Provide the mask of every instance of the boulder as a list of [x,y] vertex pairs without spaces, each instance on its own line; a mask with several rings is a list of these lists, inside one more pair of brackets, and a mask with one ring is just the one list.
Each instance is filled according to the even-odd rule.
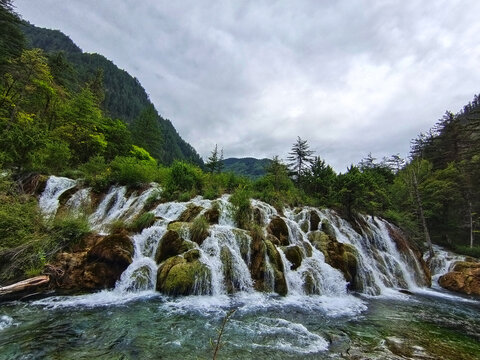
[[168,230],[161,239],[156,252],[155,257],[155,261],[159,264],[169,258],[174,256],[179,255],[195,247],[194,245],[185,241],[177,232],[172,230]]
[[440,277],[438,281],[439,285],[446,289],[457,292],[469,295],[475,295],[480,296],[480,263],[476,262],[459,262],[454,267],[452,271]]
[[[356,249],[351,245],[338,242],[335,238],[333,238],[322,231],[314,231],[309,233],[309,239],[313,246],[324,254],[326,263],[342,272],[345,278],[349,283],[349,288],[352,290],[358,290],[356,287],[357,261]],[[322,227],[323,229],[323,222]]]
[[181,256],[175,256],[166,260],[158,269],[156,290],[169,295],[175,295],[207,294],[207,289],[206,284],[210,284],[210,273],[208,267],[197,259],[189,261]]
[[254,282],[254,288],[258,291],[263,291],[274,290],[272,289],[265,289],[265,281],[266,265],[265,261],[266,253],[266,248],[263,235],[261,228],[254,228],[250,232],[251,239],[250,248],[250,271],[252,279]]
[[218,207],[219,206],[212,206],[211,208],[205,211],[204,215],[209,224],[218,224],[220,215],[220,211]]
[[276,215],[270,222],[267,228],[267,232],[277,238],[282,246],[287,246],[289,243],[289,235],[288,228],[284,220]]
[[266,249],[274,274],[274,291],[283,296],[287,295],[288,289],[284,273],[284,266],[280,254],[275,246],[272,242],[267,239],[265,242]]
[[293,246],[289,246],[282,249],[287,259],[291,264],[291,268],[292,270],[296,270],[301,265],[302,261],[303,258],[301,249],[296,245],[291,245]]
[[310,231],[314,231],[319,229],[318,228],[320,223],[320,218],[316,211],[312,210],[311,212],[310,210]]
[[105,237],[94,237],[88,242],[92,247],[88,250],[84,249],[70,253],[65,252],[58,254],[54,262],[46,266],[46,271],[50,276],[52,282],[56,288],[67,290],[80,291],[113,288],[127,267],[131,264],[134,250],[133,245],[126,231],[122,230]]
[[133,244],[126,231],[122,229],[122,231],[107,236],[88,251],[87,256],[87,261],[92,262],[99,262],[108,263],[124,270],[131,264],[134,249]]

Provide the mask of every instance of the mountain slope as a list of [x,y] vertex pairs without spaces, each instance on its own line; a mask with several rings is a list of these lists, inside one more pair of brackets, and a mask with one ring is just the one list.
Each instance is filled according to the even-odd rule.
[[[152,104],[145,90],[137,79],[124,70],[120,69],[111,61],[101,55],[85,53],[67,36],[60,31],[40,28],[28,23],[24,23],[22,29],[29,45],[43,49],[49,56],[51,61],[64,67],[70,67],[70,78],[64,78],[64,85],[67,89],[72,90],[80,84],[97,81],[103,81],[104,99],[102,106],[107,115],[113,118],[118,118],[131,125],[134,120],[139,117],[142,111]],[[164,118],[157,114],[159,126],[162,134],[161,148],[151,152],[162,154],[158,160],[165,164],[170,164],[176,159],[189,161],[203,166],[203,161],[194,148],[180,137],[170,120]]]
[[228,158],[223,161],[224,166],[223,171],[226,172],[232,172],[238,175],[245,176],[252,179],[256,179],[266,174],[266,168],[271,162],[271,160],[266,158],[264,159],[259,159],[248,157],[246,158]]

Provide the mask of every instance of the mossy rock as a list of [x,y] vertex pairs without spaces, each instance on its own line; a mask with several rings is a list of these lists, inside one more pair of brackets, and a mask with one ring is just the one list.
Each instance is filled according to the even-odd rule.
[[176,232],[172,230],[168,230],[161,239],[155,255],[155,261],[159,264],[172,256],[179,255],[195,247],[193,243],[187,242]]
[[288,290],[286,281],[285,276],[283,272],[284,267],[283,262],[279,253],[275,246],[271,241],[265,240],[265,244],[267,253],[274,272],[274,291],[283,296],[287,294]]
[[304,290],[306,294],[315,294],[316,292],[316,290],[315,281],[313,277],[310,273],[306,273],[304,281]]
[[264,218],[260,209],[256,208],[254,208],[253,211],[253,218],[254,224],[261,226],[265,225],[264,224]]
[[300,229],[305,233],[307,233],[309,230],[309,222],[307,220],[303,220],[300,224]]
[[214,206],[209,209],[205,211],[204,215],[209,224],[218,224],[220,215],[220,211],[218,207]]
[[200,250],[198,249],[192,249],[183,254],[183,256],[187,262],[192,262],[199,259],[201,257]]
[[172,221],[174,222],[170,222],[167,227],[167,230],[171,230],[176,232],[180,235],[178,236],[183,236],[187,231],[190,225],[190,224],[186,222]]
[[310,231],[313,231],[318,230],[318,229],[320,222],[321,221],[319,216],[316,211],[312,210],[310,212]]
[[234,279],[233,264],[233,259],[232,255],[230,251],[227,246],[222,246],[220,253],[220,256],[223,267],[224,283],[228,294],[234,293],[237,289]]
[[296,245],[292,245],[294,246],[289,246],[282,249],[287,259],[291,264],[291,269],[294,270],[301,266],[302,260],[303,258],[301,249]]
[[321,231],[316,231],[309,233],[309,240],[315,247],[317,249],[322,252],[325,258],[325,262],[331,266],[341,271],[345,278],[349,283],[349,288],[353,290],[357,290],[356,285],[356,279],[358,263],[356,249],[352,245],[339,242],[334,238]]
[[250,233],[252,239],[250,245],[250,270],[251,276],[254,281],[254,286],[255,290],[260,291],[266,291],[265,286],[266,263],[265,260],[266,252],[266,248],[263,235],[261,228],[253,228]]
[[321,223],[321,230],[326,234],[331,237],[331,238],[336,239],[336,236],[335,231],[333,227],[327,219],[323,219]]
[[249,258],[250,246],[251,240],[249,236],[249,232],[245,230],[235,228],[231,230],[235,236],[236,241],[239,246],[240,252],[243,260],[247,263]]
[[96,261],[114,264],[125,269],[131,264],[134,250],[133,244],[126,231],[122,230],[105,237],[90,249],[87,254],[87,261],[91,262]]
[[195,293],[198,288],[198,284],[210,280],[210,272],[207,266],[198,260],[196,260],[189,262],[181,256],[177,256],[169,258],[160,267],[157,274],[157,283],[156,290],[169,295],[190,295]]
[[277,216],[272,219],[267,228],[267,232],[271,234],[277,238],[282,246],[285,246],[289,244],[289,235],[288,228],[284,220]]
[[177,220],[181,222],[190,222],[194,220],[200,213],[203,209],[202,207],[194,204],[189,204],[186,209],[186,211],[185,209]]

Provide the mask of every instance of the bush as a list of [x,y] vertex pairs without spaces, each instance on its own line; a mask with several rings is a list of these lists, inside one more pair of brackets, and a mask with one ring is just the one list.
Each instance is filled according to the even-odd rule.
[[110,173],[111,171],[105,160],[103,156],[93,156],[85,163],[78,168],[83,172],[86,185],[92,187],[94,191],[100,192],[106,189],[110,184]]
[[468,246],[461,246],[457,245],[454,250],[455,250],[456,253],[460,254],[477,258],[480,258],[480,246],[475,246],[472,248],[471,248]]
[[233,206],[232,210],[234,219],[236,223],[239,228],[248,229],[250,228],[252,220],[252,209],[250,201],[251,194],[249,190],[244,187],[239,187],[231,196],[229,200]]
[[171,167],[166,180],[164,195],[169,199],[177,197],[182,193],[187,193],[191,196],[201,191],[203,187],[203,174],[201,169],[196,166],[180,161],[175,161]]
[[55,218],[50,231],[52,236],[56,243],[58,248],[61,249],[72,246],[78,243],[90,232],[90,227],[87,218],[83,216],[78,217],[69,215],[64,216]]
[[190,227],[190,240],[196,242],[197,244],[201,244],[208,235],[209,224],[205,217],[203,216],[198,216],[193,222]]
[[146,160],[140,160],[134,157],[117,156],[110,164],[111,168],[111,181],[124,185],[137,187],[155,180],[157,169],[156,161]]

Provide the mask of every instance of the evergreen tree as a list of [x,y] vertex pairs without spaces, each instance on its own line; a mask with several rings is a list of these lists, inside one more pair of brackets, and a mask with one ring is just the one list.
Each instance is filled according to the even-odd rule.
[[293,145],[289,154],[288,158],[289,163],[288,164],[291,171],[298,184],[300,184],[302,177],[310,164],[312,164],[313,160],[312,153],[313,155],[314,151],[310,150],[308,145],[307,140],[303,140],[299,137],[297,137],[297,141]]
[[205,164],[205,166],[210,173],[220,173],[222,170],[224,165],[223,162],[224,158],[223,157],[223,148],[219,153],[217,144],[216,144],[210,155]]
[[162,160],[162,135],[159,123],[159,116],[153,105],[148,105],[133,122],[130,128],[132,133],[132,139],[134,144],[145,149],[156,159]]

